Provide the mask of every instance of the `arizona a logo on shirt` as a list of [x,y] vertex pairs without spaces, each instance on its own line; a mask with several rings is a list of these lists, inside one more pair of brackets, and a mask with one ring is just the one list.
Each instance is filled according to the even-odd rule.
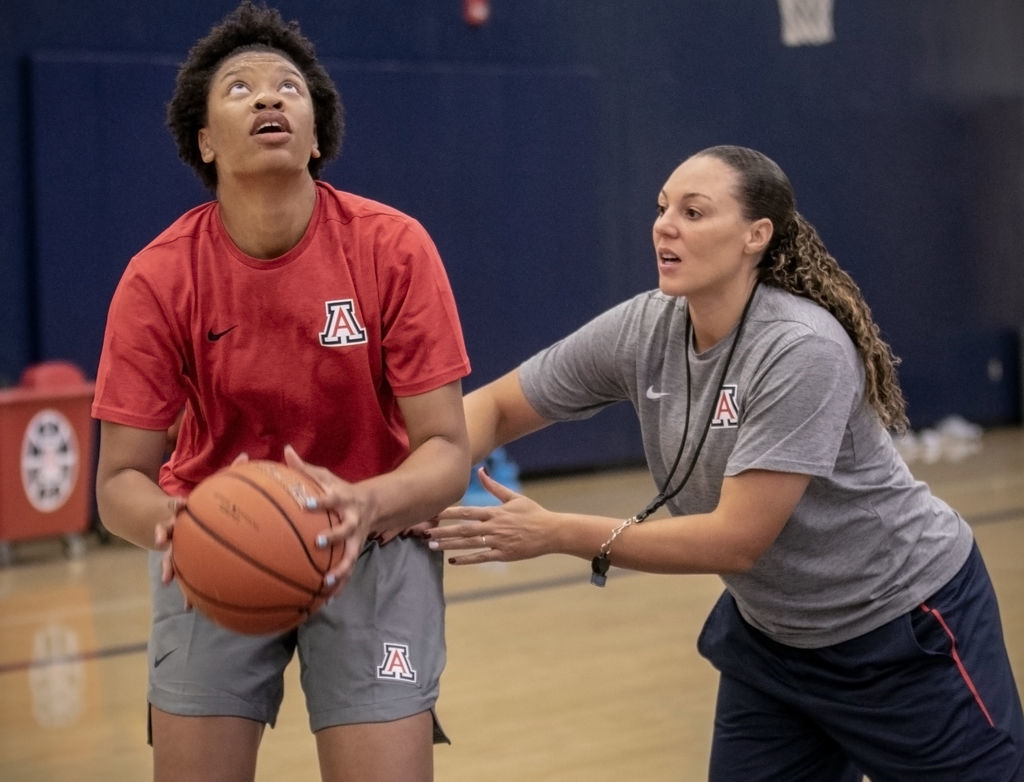
[[736,398],[738,386],[734,385],[723,385],[720,390],[711,424],[711,428],[734,428],[738,426],[739,418],[739,413]]
[[366,329],[360,322],[356,314],[355,303],[352,299],[325,301],[327,319],[323,331],[319,334],[320,343],[325,346],[331,347],[367,343]]

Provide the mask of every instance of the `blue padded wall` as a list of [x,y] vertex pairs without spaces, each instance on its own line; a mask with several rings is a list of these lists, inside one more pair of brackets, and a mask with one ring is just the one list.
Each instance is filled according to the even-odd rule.
[[72,360],[93,377],[98,358],[109,299],[128,259],[189,206],[210,197],[178,159],[163,122],[163,105],[174,81],[174,63],[124,57],[55,54],[35,56],[31,62],[31,94],[34,116],[46,119],[33,123],[33,168],[38,296],[38,337],[42,354]]
[[[596,75],[583,69],[384,66],[325,61],[341,90],[349,118],[343,156],[324,171],[324,178],[339,187],[390,203],[417,217],[431,232],[447,265],[458,301],[474,370],[467,389],[492,378],[597,313],[611,294],[593,259],[599,256],[592,204],[594,195],[607,187],[599,158],[601,113]],[[40,292],[39,333],[43,353],[67,357],[92,371],[98,355],[107,303],[127,259],[187,207],[208,197],[178,158],[162,122],[162,96],[170,94],[174,64],[155,59],[52,55],[32,59],[32,106],[49,114],[48,121],[34,125],[37,243]],[[637,460],[641,454],[629,412],[622,409],[578,428],[570,448],[563,437],[531,444],[537,456],[523,455],[529,466],[548,469],[586,466],[598,458],[615,463]]]
[[[1024,5],[1006,0],[903,0],[835,0],[835,41],[823,46],[783,47],[777,3],[636,3],[631,0],[494,0],[492,20],[479,29],[463,25],[458,0],[382,0],[372,3],[281,0],[283,14],[299,19],[339,84],[350,118],[343,156],[324,173],[335,185],[394,204],[422,220],[437,242],[453,279],[474,367],[467,388],[481,384],[616,301],[656,283],[649,231],[657,190],[674,163],[710,143],[739,143],[761,148],[782,163],[796,186],[800,208],[862,287],[885,335],[904,360],[901,371],[915,428],[955,412],[986,426],[1020,421],[1019,328],[1024,310],[1024,280],[1018,258],[1024,233]],[[177,158],[162,121],[176,66],[193,41],[235,4],[232,0],[80,0],[12,0],[0,6],[0,102],[16,143],[0,147],[0,326],[9,339],[0,348],[0,384],[31,361],[67,357],[94,371],[108,298],[128,258],[183,210],[208,196]],[[618,409],[566,430],[544,432],[509,449],[526,471],[598,466],[640,459],[630,410]]]

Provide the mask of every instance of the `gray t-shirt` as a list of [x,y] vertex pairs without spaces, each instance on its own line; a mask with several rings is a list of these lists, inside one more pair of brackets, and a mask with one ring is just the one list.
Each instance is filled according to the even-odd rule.
[[688,469],[710,416],[710,424],[698,461],[684,489],[667,503],[674,515],[708,512],[717,506],[723,478],[752,468],[811,475],[810,484],[778,538],[747,573],[721,576],[747,621],[773,639],[791,646],[811,648],[834,644],[869,632],[921,603],[956,574],[970,552],[974,536],[964,520],[911,475],[864,393],[864,367],[851,340],[833,316],[812,301],[763,284],[756,293],[726,375],[717,389],[736,331],[699,355],[686,342],[686,301],[651,290],[622,303],[523,363],[519,370],[524,391],[533,408],[550,420],[582,419],[617,401],[630,400],[638,413],[647,461],[657,486],[663,487],[679,449],[687,418],[687,350],[692,393],[688,438],[668,489],[671,493]]

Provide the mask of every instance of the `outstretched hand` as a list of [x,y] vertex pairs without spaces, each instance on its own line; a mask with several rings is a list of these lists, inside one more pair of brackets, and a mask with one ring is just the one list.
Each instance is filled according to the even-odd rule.
[[444,551],[475,550],[471,553],[448,558],[452,565],[475,564],[497,561],[514,561],[532,558],[554,552],[553,537],[555,530],[551,512],[527,497],[490,478],[485,469],[479,468],[478,473],[481,485],[502,503],[496,506],[451,506],[437,515],[440,521],[462,522],[437,526],[425,532],[430,549]]

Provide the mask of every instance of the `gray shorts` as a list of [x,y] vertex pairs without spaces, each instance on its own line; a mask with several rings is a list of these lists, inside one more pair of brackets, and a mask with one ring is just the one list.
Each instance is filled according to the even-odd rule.
[[[166,586],[160,583],[161,552],[151,552],[149,563],[153,597],[152,628],[148,646],[149,704],[169,713],[186,716],[236,716],[274,725],[284,694],[284,672],[297,647],[311,731],[344,724],[392,721],[433,709],[438,696],[440,678],[446,659],[444,630],[443,553],[430,551],[420,539],[398,539],[384,546],[369,542],[361,553],[351,581],[339,595],[295,631],[275,636],[244,636],[218,627],[195,611],[183,611],[183,596],[175,581]],[[435,720],[435,741],[447,741]]]

